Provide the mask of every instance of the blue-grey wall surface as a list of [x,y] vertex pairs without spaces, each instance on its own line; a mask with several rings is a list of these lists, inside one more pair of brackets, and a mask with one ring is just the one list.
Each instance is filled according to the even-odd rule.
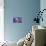
[[[31,32],[32,24],[34,24],[33,21],[34,17],[36,17],[35,11],[36,12],[38,12],[40,8],[40,0],[5,0],[5,4],[3,5],[5,5],[4,9],[5,7],[4,12],[4,16],[5,14],[4,19],[4,24],[5,30],[4,28],[5,32],[4,31],[5,38],[4,36],[5,40],[10,41],[17,41],[21,38],[25,36],[30,30]],[[13,23],[13,17],[22,17],[22,23]]]
[[[40,21],[40,25],[45,26],[46,28],[46,10],[43,12],[42,18],[43,16],[43,21],[44,22]],[[41,0],[40,3],[40,10],[43,11],[41,10],[46,9],[46,4],[46,0]]]

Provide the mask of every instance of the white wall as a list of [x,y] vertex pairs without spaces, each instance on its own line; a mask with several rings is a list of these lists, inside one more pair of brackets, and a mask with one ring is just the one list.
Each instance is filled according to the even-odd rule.
[[4,41],[4,0],[0,0],[0,40],[1,42]]

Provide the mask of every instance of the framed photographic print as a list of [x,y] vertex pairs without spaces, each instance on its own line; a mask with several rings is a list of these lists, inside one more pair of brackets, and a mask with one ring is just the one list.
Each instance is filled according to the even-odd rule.
[[13,17],[13,23],[22,23],[22,17]]

